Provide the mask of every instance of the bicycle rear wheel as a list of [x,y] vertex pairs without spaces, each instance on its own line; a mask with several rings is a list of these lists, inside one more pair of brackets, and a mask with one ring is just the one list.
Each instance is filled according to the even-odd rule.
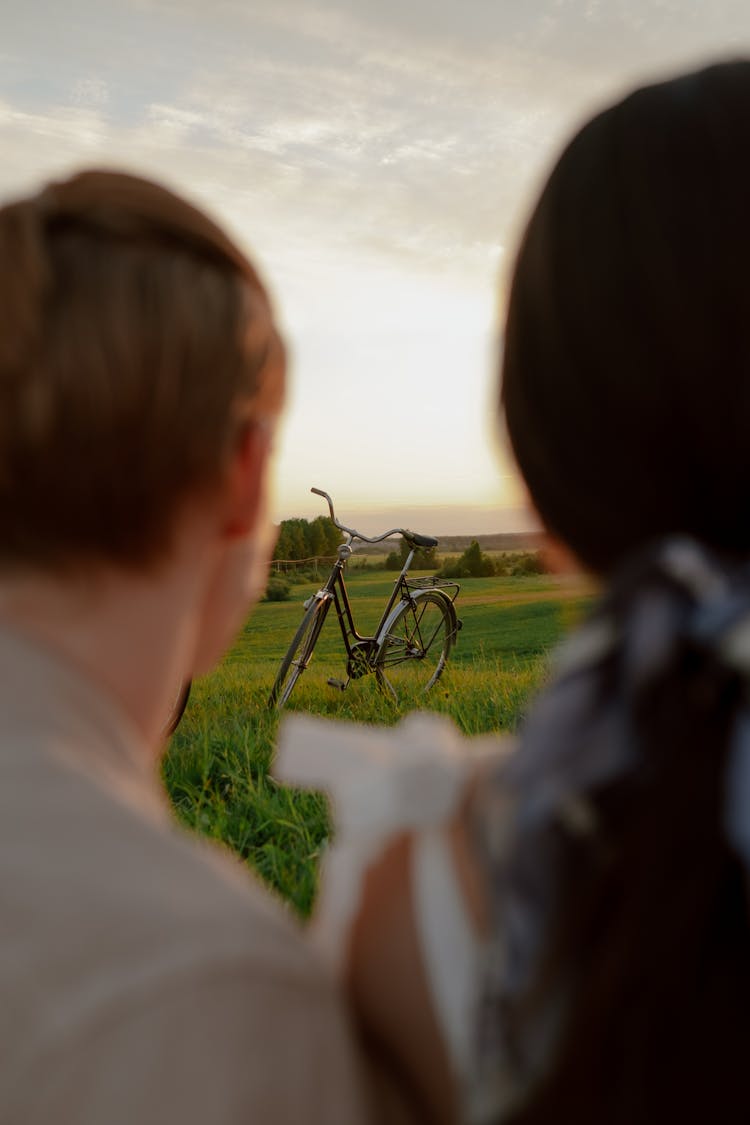
[[442,674],[455,639],[457,624],[452,602],[443,595],[429,591],[422,591],[405,601],[392,621],[378,652],[375,667],[378,682],[397,701],[430,689]]
[[316,600],[308,608],[285,656],[282,661],[268,699],[268,706],[280,708],[285,705],[298,679],[309,663],[316,643],[330,606],[330,599]]

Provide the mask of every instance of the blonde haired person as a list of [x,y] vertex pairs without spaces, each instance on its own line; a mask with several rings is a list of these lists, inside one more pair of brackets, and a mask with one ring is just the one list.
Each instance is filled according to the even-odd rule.
[[252,266],[223,232],[199,211],[160,186],[126,175],[89,171],[0,209],[0,995],[0,1121],[86,1125],[284,1122],[355,1123],[369,1118],[364,1075],[339,995],[285,913],[240,867],[182,834],[173,825],[157,773],[163,720],[183,671],[206,671],[220,656],[258,590],[269,548],[265,500],[269,453],[283,396],[284,353],[267,297]]

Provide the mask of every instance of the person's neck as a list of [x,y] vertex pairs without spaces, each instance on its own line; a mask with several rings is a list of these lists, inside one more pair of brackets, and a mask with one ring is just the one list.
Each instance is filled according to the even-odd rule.
[[161,748],[163,725],[180,681],[190,673],[197,625],[195,612],[204,568],[194,554],[191,567],[174,562],[154,571],[133,571],[110,567],[71,577],[60,578],[38,573],[0,578],[0,620],[44,644],[77,666],[90,680],[113,696],[140,730],[147,744],[156,751]]

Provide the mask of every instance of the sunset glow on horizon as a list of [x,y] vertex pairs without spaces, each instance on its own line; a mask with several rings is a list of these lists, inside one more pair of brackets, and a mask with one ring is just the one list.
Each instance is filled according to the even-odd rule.
[[723,56],[747,53],[750,42],[750,7],[738,0],[696,6],[691,0],[529,0],[523,2],[397,0],[282,0],[208,6],[198,0],[124,0],[120,4],[74,0],[64,6],[46,0],[5,13],[0,73],[0,194],[4,198],[87,165],[123,167],[162,180],[209,209],[247,249],[270,286],[291,353],[289,410],[279,438],[275,518],[320,515],[322,502],[308,492],[313,485],[330,491],[342,517],[373,533],[385,516],[437,535],[534,527],[508,455],[497,452],[496,386],[503,297],[521,225],[545,170],[581,119],[630,85]]

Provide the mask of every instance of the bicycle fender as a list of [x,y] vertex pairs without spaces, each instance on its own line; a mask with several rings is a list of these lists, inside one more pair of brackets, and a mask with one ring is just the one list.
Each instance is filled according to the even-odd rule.
[[448,597],[433,588],[423,588],[413,590],[411,598],[404,598],[395,605],[376,637],[376,648],[380,649],[394,621],[403,609],[409,606],[414,599],[420,594],[429,593],[441,599],[445,604],[450,616],[454,631],[456,631],[456,613],[454,605]]

